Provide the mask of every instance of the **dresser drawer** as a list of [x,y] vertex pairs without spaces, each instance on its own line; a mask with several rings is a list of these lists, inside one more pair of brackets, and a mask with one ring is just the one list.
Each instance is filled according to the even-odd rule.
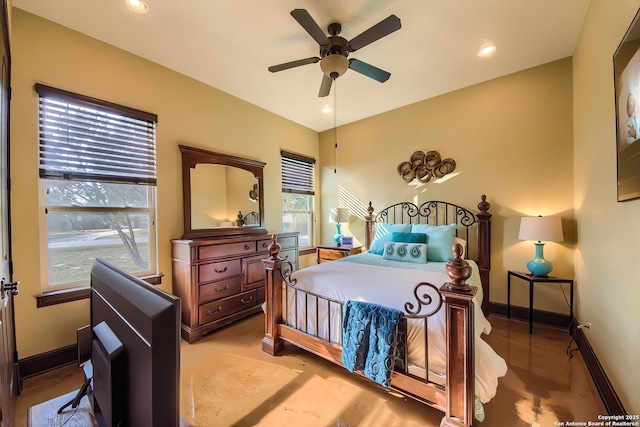
[[283,250],[279,252],[279,257],[291,263],[292,265],[293,271],[295,271],[298,269],[296,253],[297,253],[295,249],[286,249],[288,250]]
[[200,306],[199,309],[199,323],[203,324],[223,318],[243,310],[256,306],[258,303],[256,291],[255,290],[224,299],[211,302]]
[[226,261],[207,263],[198,265],[198,283],[203,283],[239,275],[241,271],[241,261],[238,259]]
[[255,253],[257,249],[256,241],[247,241],[245,242],[231,243],[203,246],[198,248],[198,259],[204,259],[243,254],[248,254]]
[[334,260],[342,258],[348,255],[348,252],[346,253],[342,251],[330,249],[318,249],[318,256],[319,260]]
[[258,240],[257,243],[257,249],[259,252],[263,252],[268,251],[268,249],[271,244],[272,240],[270,239],[266,240]]
[[[277,239],[277,243],[283,248],[297,247],[297,237],[283,237]],[[270,237],[269,239],[258,240],[258,251],[267,251],[272,241]]]
[[201,304],[238,294],[241,290],[242,277],[237,276],[232,278],[218,281],[202,285],[199,286],[199,303]]

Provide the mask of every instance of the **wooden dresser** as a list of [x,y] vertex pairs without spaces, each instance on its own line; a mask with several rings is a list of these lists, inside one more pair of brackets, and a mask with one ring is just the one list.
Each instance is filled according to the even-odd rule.
[[[181,329],[182,338],[191,344],[210,332],[261,310],[261,305],[265,299],[265,270],[262,260],[268,258],[268,248],[271,243],[271,235],[256,235],[199,239],[195,240],[172,240],[173,292],[182,300]],[[298,269],[298,232],[277,234],[278,242],[281,247],[279,256],[291,262],[294,270]]]

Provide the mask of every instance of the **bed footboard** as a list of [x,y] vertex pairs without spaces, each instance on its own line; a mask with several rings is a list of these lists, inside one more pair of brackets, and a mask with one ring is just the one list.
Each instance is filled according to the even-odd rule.
[[[409,396],[444,411],[441,427],[450,427],[471,426],[473,421],[475,373],[474,328],[473,298],[477,290],[465,284],[470,272],[468,263],[461,258],[462,246],[454,248],[455,258],[447,264],[446,270],[452,282],[445,283],[439,290],[443,300],[443,307],[446,317],[446,381],[444,387],[428,382],[429,373],[427,368],[427,382],[409,374],[395,373],[391,387]],[[265,334],[262,340],[262,350],[272,355],[278,354],[284,347],[285,340],[340,365],[342,348],[334,342],[323,340],[316,335],[310,335],[286,324],[284,303],[283,282],[291,275],[291,265],[278,257],[279,247],[274,236],[269,250],[270,258],[263,260],[266,272],[265,321]]]

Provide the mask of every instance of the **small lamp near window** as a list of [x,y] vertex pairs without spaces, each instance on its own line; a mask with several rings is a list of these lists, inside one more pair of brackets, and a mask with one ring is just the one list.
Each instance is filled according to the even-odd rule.
[[527,262],[527,268],[533,276],[540,277],[547,277],[553,268],[552,264],[548,261],[544,259],[543,252],[544,241],[559,242],[563,241],[563,235],[561,221],[561,217],[553,216],[546,217],[539,216],[535,217],[523,217],[520,224],[519,237],[520,240],[530,240],[534,242],[536,248],[535,257]]
[[341,230],[341,223],[348,222],[349,218],[349,213],[347,208],[331,208],[330,213],[329,222],[336,223],[337,233],[333,236],[333,240],[336,245],[340,246],[342,237]]

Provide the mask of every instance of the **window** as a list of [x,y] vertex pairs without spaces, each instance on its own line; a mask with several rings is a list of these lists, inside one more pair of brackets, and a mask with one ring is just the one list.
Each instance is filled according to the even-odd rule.
[[43,292],[88,285],[91,269],[96,258],[100,257],[138,276],[156,275],[156,227],[155,206],[156,180],[155,127],[158,116],[140,111],[42,85],[36,84],[35,88],[39,96],[39,172],[42,194],[44,231],[41,239],[43,266]]
[[299,244],[301,248],[314,246],[314,205],[315,183],[315,160],[310,158],[281,150],[282,170],[283,219],[283,232],[299,231]]

